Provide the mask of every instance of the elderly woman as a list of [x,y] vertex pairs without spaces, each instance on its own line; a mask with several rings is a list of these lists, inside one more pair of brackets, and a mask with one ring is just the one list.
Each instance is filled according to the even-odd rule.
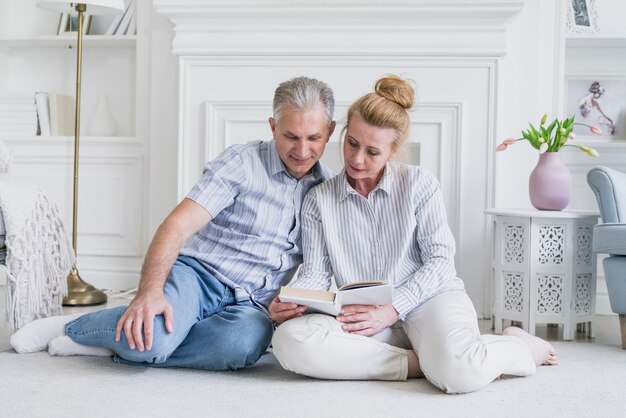
[[408,112],[414,102],[414,90],[408,82],[396,76],[388,76],[377,81],[374,92],[361,97],[349,108],[343,146],[345,168],[339,175],[311,190],[305,200],[302,214],[304,261],[299,274],[289,286],[328,291],[333,275],[338,286],[361,281],[382,280],[393,284],[393,303],[386,305],[345,305],[337,317],[318,314],[302,315],[306,307],[274,299],[270,307],[272,318],[280,324],[273,338],[274,354],[285,369],[308,376],[325,379],[364,379],[397,380],[423,376],[446,393],[465,393],[479,389],[503,374],[525,376],[535,373],[537,365],[557,363],[556,352],[550,344],[515,327],[506,328],[502,336],[480,334],[475,309],[455,271],[453,258],[455,249],[454,239],[448,227],[440,187],[434,176],[422,168],[391,162],[408,136],[410,120]]

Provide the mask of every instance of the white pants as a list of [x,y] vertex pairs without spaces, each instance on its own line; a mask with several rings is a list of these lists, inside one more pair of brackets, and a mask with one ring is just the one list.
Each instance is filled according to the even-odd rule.
[[464,393],[478,390],[502,374],[525,376],[533,374],[536,370],[532,355],[526,344],[519,338],[512,336],[480,335],[476,313],[470,299],[464,291],[450,291],[436,296],[415,309],[401,322],[371,337],[365,337],[344,332],[339,322],[331,316],[317,314],[307,315],[287,321],[276,330],[272,341],[274,354],[285,369],[308,376],[325,379],[373,380],[406,380],[408,371],[407,349],[413,348],[418,356],[423,373],[431,383],[448,393]]

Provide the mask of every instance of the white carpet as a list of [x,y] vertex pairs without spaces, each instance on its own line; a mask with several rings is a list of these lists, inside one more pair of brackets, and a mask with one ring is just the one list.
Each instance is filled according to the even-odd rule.
[[8,348],[6,335],[0,336],[0,402],[0,417],[110,416],[123,417],[207,416],[344,417],[456,417],[460,416],[479,417],[624,417],[623,402],[626,391],[626,352],[619,347],[584,343],[554,342],[560,355],[561,365],[554,367],[541,367],[536,375],[528,378],[509,378],[494,382],[480,391],[464,395],[444,395],[423,379],[401,382],[355,382],[321,381],[300,377],[282,370],[271,354],[266,354],[255,367],[239,372],[208,372],[179,369],[155,369],[114,364],[109,358],[79,357],[61,358],[49,356],[46,352],[20,356]]

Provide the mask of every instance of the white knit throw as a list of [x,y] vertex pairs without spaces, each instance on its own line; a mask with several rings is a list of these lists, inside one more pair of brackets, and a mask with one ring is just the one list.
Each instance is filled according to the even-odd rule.
[[62,299],[67,293],[67,276],[75,262],[75,257],[57,208],[53,200],[38,187],[28,180],[8,174],[0,174],[0,203],[6,231],[6,272],[7,278],[6,299],[6,318],[11,330],[16,330],[33,320],[62,313]]

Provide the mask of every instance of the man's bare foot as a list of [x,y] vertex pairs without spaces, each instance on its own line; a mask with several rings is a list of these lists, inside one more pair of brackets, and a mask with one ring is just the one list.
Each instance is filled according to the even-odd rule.
[[410,349],[407,350],[408,362],[408,371],[407,378],[422,378],[425,376],[421,370],[418,357],[414,351]]
[[536,365],[557,365],[558,363],[557,352],[550,343],[540,338],[531,335],[522,329],[517,327],[508,327],[501,332],[504,335],[514,336],[519,338],[525,342],[529,347]]

